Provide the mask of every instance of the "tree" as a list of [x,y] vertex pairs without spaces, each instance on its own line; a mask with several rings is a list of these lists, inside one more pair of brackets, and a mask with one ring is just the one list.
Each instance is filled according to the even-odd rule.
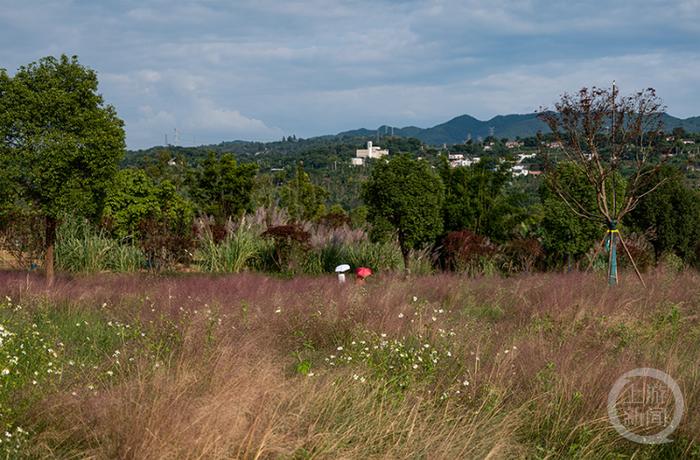
[[12,78],[4,70],[0,70],[0,168],[13,186],[14,194],[12,206],[37,212],[44,219],[45,265],[47,281],[52,284],[54,275],[53,260],[56,231],[61,216],[67,212],[92,217],[99,216],[106,186],[116,172],[125,149],[123,125],[112,106],[106,105],[98,91],[98,79],[94,71],[79,64],[77,57],[68,57],[63,54],[60,58],[48,57],[20,68]]
[[291,218],[295,221],[307,220],[308,221],[316,219],[325,213],[325,207],[324,203],[328,196],[328,192],[322,187],[311,182],[309,174],[304,171],[303,163],[299,162],[296,167],[294,177],[287,182],[280,190],[280,204],[287,209]]
[[686,186],[682,174],[676,169],[666,165],[659,172],[658,176],[654,182],[647,184],[646,188],[650,188],[661,182],[660,186],[635,209],[628,216],[629,224],[641,232],[651,233],[649,239],[654,251],[657,261],[664,252],[673,252],[685,261],[692,263],[696,262],[696,249],[700,241],[700,194]]
[[409,154],[391,156],[388,162],[378,162],[363,189],[362,197],[368,208],[368,221],[374,226],[391,229],[396,232],[404,261],[404,267],[408,272],[409,252],[426,244],[433,243],[443,231],[442,209],[444,202],[444,185],[439,177],[425,160],[413,160]]
[[[650,88],[621,98],[613,82],[612,90],[597,88],[583,88],[576,94],[564,94],[553,111],[541,110],[540,117],[547,124],[556,140],[561,143],[565,157],[580,171],[595,191],[596,207],[592,210],[570,193],[552,170],[548,170],[553,188],[566,205],[580,217],[606,225],[607,229],[605,240],[610,248],[608,278],[610,286],[617,284],[617,241],[621,242],[628,256],[633,259],[617,227],[622,218],[639,205],[642,198],[652,192],[658,185],[645,190],[645,185],[658,169],[658,165],[650,167],[655,137],[661,132],[663,107],[654,89]],[[616,180],[623,162],[630,172],[624,192],[619,195]],[[632,259],[631,260],[639,278],[644,283]]]
[[508,239],[515,228],[524,218],[525,210],[518,195],[507,188],[511,178],[511,163],[505,162],[499,164],[492,160],[483,160],[473,166],[450,168],[445,159],[441,168],[441,176],[445,186],[444,226],[446,231],[471,230],[477,234],[487,236],[495,241],[502,242]]
[[174,185],[167,180],[157,184],[141,169],[128,168],[119,171],[107,189],[103,217],[104,222],[109,229],[116,237],[124,239],[131,238],[140,238],[139,229],[143,222],[149,219],[167,223],[176,232],[188,231],[194,215],[193,207],[189,201],[177,193]]
[[176,188],[168,179],[156,184],[142,169],[127,168],[119,171],[107,190],[103,215],[103,223],[117,238],[130,239],[139,243],[147,257],[151,267],[160,269],[169,267],[174,263],[186,259],[187,251],[192,245],[192,223],[194,212],[192,204],[177,192]]
[[544,215],[541,225],[542,244],[555,263],[561,263],[564,259],[575,260],[588,252],[600,235],[600,223],[582,218],[575,214],[556,191],[558,187],[565,189],[570,196],[592,213],[596,211],[596,198],[595,189],[590,185],[582,171],[570,162],[562,162],[557,165],[557,169],[546,177],[540,189],[540,197],[543,204]]
[[222,223],[230,217],[237,217],[246,212],[252,210],[252,194],[255,183],[255,178],[258,168],[256,164],[252,163],[238,164],[232,154],[224,154],[218,159],[214,153],[210,153],[207,159],[205,159],[197,173],[196,187],[193,194],[198,202],[200,207],[205,213],[214,217],[218,222]]

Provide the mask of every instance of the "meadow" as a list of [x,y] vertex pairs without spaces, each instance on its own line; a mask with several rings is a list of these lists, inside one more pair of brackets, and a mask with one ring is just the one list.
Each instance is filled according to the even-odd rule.
[[[0,272],[0,452],[0,458],[251,458],[538,458],[700,458],[700,273],[690,270],[679,272],[660,268],[647,274],[645,290],[627,273],[621,285],[610,289],[601,274],[569,273],[524,274],[511,277],[469,277],[447,273],[407,278],[382,272],[363,285],[339,285],[333,275],[284,278],[252,273],[222,275],[188,274],[161,276],[142,274],[61,275],[50,290],[39,276],[18,272]],[[617,377],[638,366],[662,369],[677,381],[685,398],[684,416],[670,443],[652,446],[626,441],[612,427],[605,412],[608,394]]]

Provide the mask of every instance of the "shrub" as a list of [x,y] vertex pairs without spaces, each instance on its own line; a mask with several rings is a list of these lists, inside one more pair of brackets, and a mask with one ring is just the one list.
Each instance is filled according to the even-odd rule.
[[[628,249],[638,268],[641,272],[645,272],[654,265],[654,250],[648,239],[643,235],[634,233],[624,239]],[[627,267],[631,269],[632,265],[621,243],[618,246],[618,252],[622,254],[622,257],[619,257],[620,266],[624,268]]]
[[478,274],[483,273],[487,268],[493,264],[493,258],[498,249],[492,244],[488,238],[477,234],[469,230],[462,230],[450,232],[444,238],[442,247],[443,261],[444,265],[448,270]]
[[140,246],[146,257],[148,268],[159,271],[172,269],[178,264],[190,262],[195,244],[191,228],[185,228],[181,225],[171,225],[169,221],[157,218],[146,218],[139,223]]
[[304,230],[298,224],[289,224],[268,228],[261,236],[265,238],[268,238],[274,242],[274,263],[279,271],[285,272],[297,270],[304,253],[309,249],[309,245],[310,233]]
[[537,239],[531,238],[516,238],[503,245],[501,252],[503,262],[501,265],[503,270],[508,273],[527,272],[531,272],[544,263],[544,250],[541,244]]
[[43,256],[44,250],[44,238],[43,231],[38,229],[44,229],[43,220],[40,216],[30,213],[13,212],[8,216],[0,234],[0,249],[6,250],[12,257],[15,267],[21,269],[27,269],[37,264]]

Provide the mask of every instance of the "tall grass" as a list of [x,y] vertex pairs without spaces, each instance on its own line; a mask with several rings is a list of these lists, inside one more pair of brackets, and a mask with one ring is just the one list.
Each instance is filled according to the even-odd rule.
[[59,270],[76,273],[80,272],[93,273],[104,271],[129,272],[137,271],[144,266],[145,258],[141,249],[128,242],[124,242],[110,238],[103,230],[95,230],[86,220],[78,219],[66,219],[59,228],[57,237],[56,250],[56,265]]
[[[139,340],[132,348],[120,343],[121,354],[108,353],[98,367],[109,364],[115,373],[92,391],[84,391],[96,374],[86,371],[65,373],[48,392],[35,394],[15,421],[28,432],[27,454],[34,457],[89,458],[628,458],[647,459],[700,458],[700,373],[696,364],[700,334],[700,275],[696,272],[657,271],[649,274],[645,292],[634,281],[607,289],[604,276],[576,273],[474,279],[444,274],[407,279],[379,274],[362,286],[340,285],[331,277],[273,278],[251,273],[222,277],[147,278],[132,276],[95,276],[57,280],[53,289],[47,291],[40,278],[0,272],[0,298],[12,297],[0,310],[11,318],[12,331],[32,330],[32,324],[43,319],[33,312],[48,311],[57,329],[39,323],[39,330],[52,330],[51,343],[64,343],[66,358],[82,355],[71,348],[93,345],[82,340],[111,323],[126,324],[120,330]],[[619,436],[606,419],[607,395],[618,376],[638,366],[662,369],[679,382],[687,406],[671,444],[649,446],[631,443]],[[75,311],[95,311],[94,305],[104,305],[86,323],[76,320]],[[25,386],[6,393],[6,401],[20,400],[28,394]],[[31,375],[24,383],[31,389]]]
[[201,271],[216,273],[238,273],[254,266],[256,259],[259,259],[259,254],[268,244],[248,226],[242,224],[226,236],[224,240],[218,243],[214,241],[210,232],[205,234],[201,240],[198,248],[195,253],[195,259]]
[[346,247],[346,251],[347,263],[354,267],[364,266],[381,271],[392,271],[401,269],[403,266],[403,261],[400,249],[397,243],[393,241],[380,243],[373,243],[366,240],[355,245]]

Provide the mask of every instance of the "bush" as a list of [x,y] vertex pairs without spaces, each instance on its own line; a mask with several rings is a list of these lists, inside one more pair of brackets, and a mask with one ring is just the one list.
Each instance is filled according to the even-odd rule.
[[38,264],[44,253],[44,234],[43,229],[44,221],[40,216],[30,213],[13,212],[6,219],[7,222],[3,225],[0,237],[0,249],[4,249],[11,255],[16,269],[28,269],[34,265]]
[[461,272],[466,272],[472,275],[481,274],[487,271],[492,271],[494,263],[493,258],[497,252],[496,246],[492,244],[488,238],[476,234],[469,230],[455,231],[449,232],[444,239],[442,249],[443,263],[446,269]]
[[274,245],[274,253],[273,260],[278,271],[285,272],[296,272],[303,263],[304,253],[310,249],[309,243],[310,233],[304,230],[298,224],[292,224],[288,225],[282,225],[268,228],[261,236],[272,240]]
[[191,259],[195,243],[191,229],[185,228],[181,225],[172,225],[166,220],[155,218],[146,218],[139,223],[140,246],[146,257],[148,268],[159,271],[172,269],[178,264],[187,264]]
[[527,272],[531,272],[544,263],[544,250],[541,244],[537,239],[531,238],[516,238],[503,245],[501,252],[501,256],[503,261],[501,265],[503,270],[507,273]]

